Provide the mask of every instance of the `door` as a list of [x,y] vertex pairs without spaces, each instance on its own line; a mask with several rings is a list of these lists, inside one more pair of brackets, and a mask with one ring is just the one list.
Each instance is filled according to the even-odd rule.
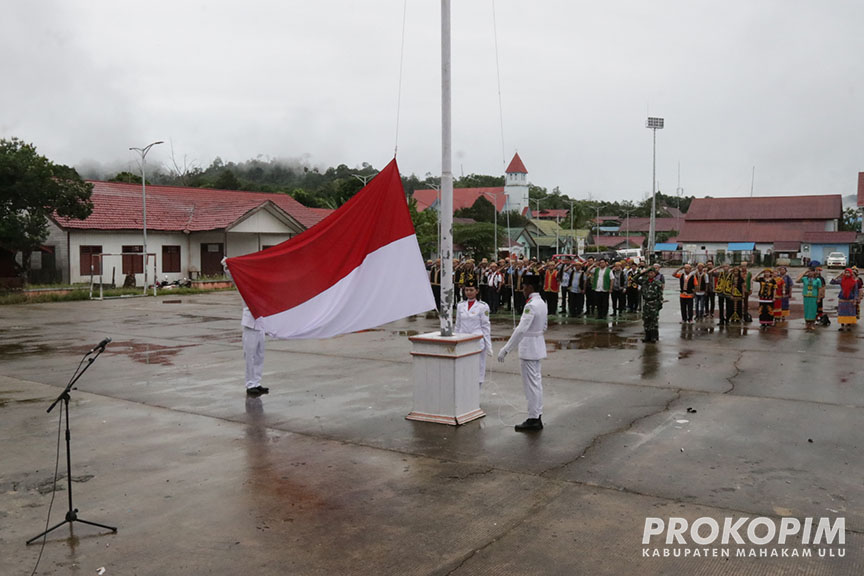
[[201,243],[201,272],[202,276],[219,276],[223,275],[223,270],[221,262],[224,256],[224,244],[220,243]]

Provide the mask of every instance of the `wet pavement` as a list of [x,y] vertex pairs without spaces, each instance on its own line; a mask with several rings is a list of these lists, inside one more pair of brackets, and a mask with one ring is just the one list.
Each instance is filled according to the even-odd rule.
[[[512,427],[526,417],[517,359],[491,363],[480,399],[487,416],[459,428],[404,420],[413,407],[409,335],[437,330],[437,317],[410,318],[376,329],[324,341],[268,341],[264,378],[272,393],[256,400],[244,397],[238,294],[225,292],[165,299],[149,298],[0,307],[0,573],[23,574],[33,570],[40,547],[23,544],[45,528],[53,481],[59,410],[45,414],[85,352],[106,336],[114,340],[81,379],[70,401],[74,503],[83,519],[119,527],[116,535],[80,524],[51,532],[40,563],[39,574],[196,574],[457,574],[860,574],[864,568],[864,361],[864,328],[841,334],[835,324],[808,334],[800,317],[764,332],[753,326],[725,329],[708,322],[680,325],[675,294],[667,291],[658,344],[642,344],[640,319],[629,314],[615,320],[553,319],[547,337],[549,356],[544,362],[544,431],[518,435]],[[642,546],[646,517],[714,518],[814,518],[845,518],[845,546],[792,543],[784,546],[667,545],[658,537]],[[513,320],[502,313],[492,321],[496,350],[509,336]],[[68,506],[64,479],[53,504],[51,523],[61,522]],[[766,550],[767,557],[734,557],[738,550]],[[786,548],[812,557],[769,557]]]

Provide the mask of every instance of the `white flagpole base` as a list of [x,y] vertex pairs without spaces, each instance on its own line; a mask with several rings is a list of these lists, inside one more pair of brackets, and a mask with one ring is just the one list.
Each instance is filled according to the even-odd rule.
[[405,419],[452,425],[459,425],[486,416],[479,406],[479,354],[483,353],[481,336],[470,334],[455,334],[446,338],[436,332],[409,337],[412,344],[414,386],[414,408]]

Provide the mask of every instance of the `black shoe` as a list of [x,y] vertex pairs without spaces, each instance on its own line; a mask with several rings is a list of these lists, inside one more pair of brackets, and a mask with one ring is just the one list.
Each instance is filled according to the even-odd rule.
[[247,388],[246,392],[247,396],[254,397],[258,397],[264,394],[269,394],[269,388],[265,387],[259,385],[255,387],[251,388]]
[[530,418],[526,419],[523,423],[515,425],[515,431],[521,432],[530,431],[535,431],[542,430],[543,428],[541,417],[536,418]]

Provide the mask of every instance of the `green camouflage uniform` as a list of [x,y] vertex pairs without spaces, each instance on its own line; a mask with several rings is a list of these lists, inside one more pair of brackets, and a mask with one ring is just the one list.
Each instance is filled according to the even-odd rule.
[[642,310],[642,315],[646,341],[656,341],[659,336],[658,318],[663,301],[663,286],[657,279],[650,280],[645,273],[641,273],[633,279],[640,285],[643,303]]

